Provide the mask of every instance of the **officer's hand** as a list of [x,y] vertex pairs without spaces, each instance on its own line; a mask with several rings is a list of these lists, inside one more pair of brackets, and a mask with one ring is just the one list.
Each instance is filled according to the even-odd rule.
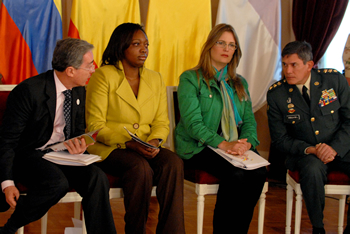
[[316,156],[325,164],[326,164],[333,161],[334,160],[337,153],[332,147],[324,143],[319,143],[321,144],[316,145]]

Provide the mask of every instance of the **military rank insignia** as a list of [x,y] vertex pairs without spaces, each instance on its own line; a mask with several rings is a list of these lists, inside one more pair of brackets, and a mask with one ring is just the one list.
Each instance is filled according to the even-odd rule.
[[319,101],[319,106],[322,107],[323,107],[335,101],[336,99],[337,101],[337,97],[332,87],[331,89],[327,90],[323,90],[322,93],[321,97]]

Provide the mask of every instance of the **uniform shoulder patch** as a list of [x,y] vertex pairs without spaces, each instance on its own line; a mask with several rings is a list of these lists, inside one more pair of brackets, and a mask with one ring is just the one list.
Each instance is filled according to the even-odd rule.
[[335,69],[330,69],[324,68],[326,69],[317,69],[317,72],[320,73],[338,73],[340,72]]
[[268,91],[270,91],[276,88],[281,86],[283,82],[284,83],[287,81],[284,79],[282,80],[278,81],[273,84],[270,86]]

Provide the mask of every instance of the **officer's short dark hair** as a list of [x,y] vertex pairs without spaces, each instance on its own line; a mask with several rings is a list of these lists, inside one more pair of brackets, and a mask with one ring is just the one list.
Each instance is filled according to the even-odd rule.
[[284,47],[284,48],[281,55],[282,55],[282,58],[287,55],[297,54],[298,56],[303,62],[305,64],[309,61],[313,60],[312,48],[310,44],[308,42],[304,41],[303,42],[299,41],[294,41],[289,43]]

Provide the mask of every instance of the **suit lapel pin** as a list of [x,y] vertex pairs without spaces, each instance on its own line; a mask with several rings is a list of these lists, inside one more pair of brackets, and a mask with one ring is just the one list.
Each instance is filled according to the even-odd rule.
[[76,102],[77,105],[80,105],[80,99],[77,99]]

